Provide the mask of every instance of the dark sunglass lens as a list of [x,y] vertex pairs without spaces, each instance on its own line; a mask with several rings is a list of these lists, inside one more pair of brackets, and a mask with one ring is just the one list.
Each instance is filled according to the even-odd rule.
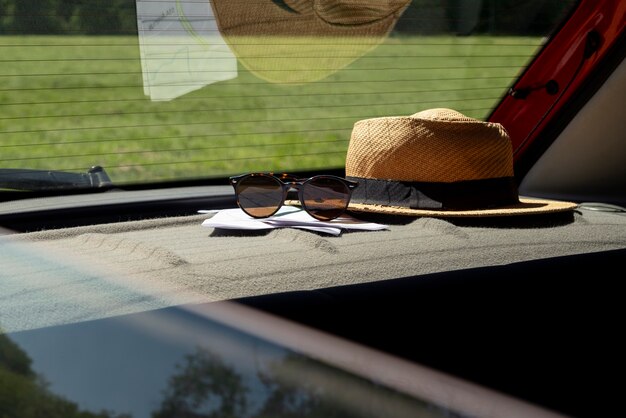
[[350,198],[350,190],[344,183],[337,179],[325,177],[315,177],[304,184],[302,192],[304,206],[308,213],[320,220],[330,220],[338,217],[344,212],[348,205]]
[[267,217],[273,215],[281,206],[283,202],[283,191],[282,184],[275,178],[268,176],[248,176],[239,181],[236,187],[236,191],[239,205],[242,210],[252,217],[259,218]]

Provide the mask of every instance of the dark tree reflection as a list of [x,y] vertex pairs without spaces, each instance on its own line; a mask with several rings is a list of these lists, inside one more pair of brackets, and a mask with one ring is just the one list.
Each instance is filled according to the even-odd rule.
[[[356,411],[352,402],[344,402],[346,393],[350,391],[350,383],[345,381],[347,376],[319,362],[293,354],[289,354],[279,361],[271,362],[265,372],[260,372],[259,377],[268,389],[268,398],[255,418],[298,418],[302,417],[313,418],[345,418],[373,416],[368,413],[364,414]],[[357,379],[350,378],[351,383],[355,383]]]
[[179,372],[170,378],[169,385],[164,394],[164,399],[160,409],[152,414],[153,418],[164,418],[168,417],[185,418],[232,418],[246,416],[247,407],[246,396],[248,389],[243,382],[242,377],[230,367],[226,365],[218,355],[207,350],[199,349],[194,353],[185,357],[185,363],[177,366]]
[[278,357],[257,357],[256,370],[240,371],[237,366],[225,363],[220,356],[206,349],[198,349],[193,354],[186,356],[175,375],[170,378],[160,409],[152,414],[153,418],[342,418],[393,416],[401,418],[416,417],[448,417],[457,416],[449,411],[442,409],[337,369],[315,360],[291,353]]

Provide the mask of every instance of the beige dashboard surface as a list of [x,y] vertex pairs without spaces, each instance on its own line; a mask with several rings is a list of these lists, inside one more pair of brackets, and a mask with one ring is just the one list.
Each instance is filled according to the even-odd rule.
[[466,225],[433,218],[403,218],[382,231],[346,232],[337,237],[293,228],[284,228],[261,232],[250,232],[212,229],[200,225],[209,215],[155,219],[7,235],[0,237],[2,268],[0,272],[0,329],[13,331],[99,318],[187,303],[194,303],[297,290],[307,290],[455,270],[507,264],[542,258],[626,248],[626,214],[578,210],[566,218],[536,218],[531,222],[512,219],[505,222],[484,220],[479,224]]

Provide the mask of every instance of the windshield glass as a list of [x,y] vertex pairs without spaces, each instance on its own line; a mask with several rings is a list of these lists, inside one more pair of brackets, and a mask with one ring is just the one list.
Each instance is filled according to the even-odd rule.
[[[574,4],[573,0],[556,2],[399,0],[384,2],[267,1],[189,0],[2,0],[0,6],[0,189],[37,189],[51,183],[71,188],[152,183],[223,177],[250,171],[305,171],[343,168],[351,130],[357,120],[381,116],[410,115],[427,108],[447,107],[484,121]],[[61,178],[63,173],[77,173],[79,177]]]

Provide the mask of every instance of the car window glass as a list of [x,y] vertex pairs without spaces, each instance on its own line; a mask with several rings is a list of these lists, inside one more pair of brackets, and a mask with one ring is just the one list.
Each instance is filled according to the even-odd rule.
[[379,116],[410,115],[426,108],[448,107],[478,119],[485,119],[575,2],[425,0],[378,2],[269,1],[122,0],[34,1],[0,1],[0,169],[53,170],[84,173],[94,166],[102,166],[111,181],[117,185],[218,177],[249,171],[289,171],[320,170],[343,167],[351,128],[357,120]]

